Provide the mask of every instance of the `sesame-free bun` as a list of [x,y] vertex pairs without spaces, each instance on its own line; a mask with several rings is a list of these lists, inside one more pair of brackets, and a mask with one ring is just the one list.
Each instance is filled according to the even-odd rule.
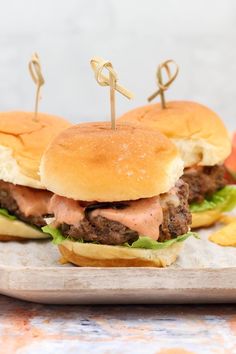
[[58,246],[61,253],[64,259],[78,266],[97,267],[166,267],[173,263],[176,259],[183,245],[183,242],[176,243],[167,248],[156,250],[148,249],[130,248],[122,246],[117,246],[101,245],[89,243],[83,243],[67,240]]
[[133,200],[141,198],[151,197],[169,191],[183,173],[183,163],[178,154],[176,147],[163,135],[156,131],[128,125],[117,124],[116,130],[112,130],[109,123],[101,122],[99,123],[86,123],[70,127],[59,135],[50,145],[43,156],[40,169],[42,182],[47,189],[59,195],[77,200],[92,201],[112,201]]
[[186,167],[194,165],[205,165],[210,166],[222,163],[230,153],[231,149],[231,142],[227,131],[221,119],[210,109],[198,103],[187,101],[169,101],[166,109],[162,109],[161,104],[153,104],[138,108],[128,112],[118,119],[119,122],[130,122],[143,125],[150,128],[157,129],[173,141],[178,147]]
[[30,112],[0,112],[0,179],[12,183],[35,188],[44,188],[40,181],[39,174],[39,166],[42,154],[51,140],[61,131],[71,125],[70,123],[63,119],[56,116],[40,113],[38,112],[37,121],[34,121],[34,113]]
[[14,240],[23,241],[31,239],[43,239],[51,237],[47,234],[40,231],[35,228],[30,226],[23,222],[18,220],[11,220],[6,217],[0,215],[0,241],[7,241]]

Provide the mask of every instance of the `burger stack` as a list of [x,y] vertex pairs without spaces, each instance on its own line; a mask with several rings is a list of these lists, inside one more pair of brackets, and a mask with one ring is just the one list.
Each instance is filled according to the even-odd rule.
[[0,115],[0,241],[14,240],[21,241],[28,239],[41,239],[50,237],[40,229],[46,224],[45,218],[51,215],[48,209],[49,202],[52,196],[51,192],[46,190],[44,185],[41,183],[39,173],[39,164],[44,151],[49,143],[57,134],[71,125],[70,123],[59,117],[41,113],[38,114],[37,121],[34,121],[34,112],[2,112]]
[[164,110],[159,104],[138,108],[123,115],[118,121],[115,129],[111,129],[110,124],[106,122],[85,123],[72,126],[64,119],[40,113],[36,122],[32,117],[32,113],[18,112],[0,113],[0,240],[20,240],[52,237],[53,242],[59,249],[65,260],[79,266],[96,266],[108,267],[145,266],[164,267],[174,263],[187,238],[196,235],[190,231],[191,227],[207,226],[218,220],[222,212],[232,209],[236,203],[235,189],[226,186],[223,162],[230,153],[231,146],[227,131],[219,117],[209,109],[196,102],[169,102]]
[[218,220],[223,212],[232,210],[236,204],[236,188],[227,186],[226,173],[224,162],[231,152],[231,141],[228,133],[221,119],[210,109],[198,103],[187,101],[170,101],[164,110],[159,103],[137,108],[124,114],[118,121],[124,124],[130,123],[160,131],[172,141],[177,147],[184,162],[184,172],[182,178],[189,186],[189,195],[188,200],[192,214],[192,228],[210,226]]
[[157,131],[137,127],[133,125],[127,125],[117,124],[116,129],[112,130],[109,123],[92,123],[73,126],[60,134],[49,146],[42,159],[40,171],[42,182],[48,189],[54,193],[50,203],[50,211],[54,216],[53,222],[42,229],[52,235],[65,259],[80,266],[155,266],[159,267],[169,265],[175,260],[184,241],[190,234],[191,216],[188,205],[188,185],[180,179],[183,172],[183,162],[174,144],[167,138]]

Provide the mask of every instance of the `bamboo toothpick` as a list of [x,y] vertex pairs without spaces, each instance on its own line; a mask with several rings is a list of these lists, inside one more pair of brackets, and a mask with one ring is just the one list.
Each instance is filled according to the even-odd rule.
[[[178,74],[179,70],[179,68],[176,62],[175,61],[170,59],[171,60],[167,60],[159,65],[157,69],[156,75],[157,79],[157,84],[159,89],[151,95],[148,99],[149,103],[151,101],[159,95],[160,95],[162,108],[165,109],[166,107],[166,103],[164,93],[166,91],[176,78]],[[164,68],[168,77],[168,81],[165,83],[163,83],[162,71]],[[171,75],[170,64],[174,64],[175,68],[175,71],[173,75]]]
[[[94,57],[90,62],[92,68],[95,74],[95,78],[98,84],[102,86],[110,86],[110,98],[111,120],[111,129],[115,129],[116,116],[115,105],[115,91],[117,91],[129,99],[133,98],[133,94],[122,86],[117,83],[118,78],[116,73],[111,62],[105,60],[99,57]],[[106,76],[102,73],[104,69],[107,69],[109,73],[109,77]]]
[[33,80],[36,85],[36,94],[35,101],[34,116],[34,120],[37,121],[38,108],[40,96],[40,91],[41,87],[45,82],[41,71],[41,67],[39,57],[37,53],[34,53],[32,56],[31,60],[29,63],[29,68],[30,74]]

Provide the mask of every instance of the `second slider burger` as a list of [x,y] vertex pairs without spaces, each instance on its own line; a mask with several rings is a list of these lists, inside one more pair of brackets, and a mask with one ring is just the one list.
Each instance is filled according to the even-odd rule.
[[168,101],[165,110],[159,103],[141,107],[128,112],[117,120],[123,123],[126,122],[158,130],[167,136],[178,148],[184,161],[184,173],[182,178],[189,186],[189,203],[193,218],[192,227],[198,227],[211,225],[220,218],[222,212],[231,210],[236,204],[236,188],[226,185],[224,161],[231,152],[231,142],[227,131],[221,119],[210,109],[198,103],[187,101]]
[[50,225],[43,227],[44,231],[52,235],[64,258],[68,261],[80,266],[152,266],[161,267],[166,266],[174,262],[185,239],[192,234],[188,232],[191,221],[191,215],[188,208],[188,185],[180,179],[183,171],[183,163],[175,146],[167,138],[157,131],[147,130],[132,126],[117,125],[115,130],[110,129],[110,123],[85,123],[67,129],[58,136],[51,144],[43,156],[40,170],[42,183],[51,191],[55,193],[50,202],[50,211],[56,217]]
[[51,197],[52,193],[46,190],[39,177],[39,165],[43,153],[50,141],[61,131],[72,124],[59,117],[46,114],[39,113],[35,122],[33,112],[2,112],[0,115],[0,241],[35,239],[45,238],[49,236],[41,232],[41,227],[45,225],[44,217],[48,216],[48,204]]

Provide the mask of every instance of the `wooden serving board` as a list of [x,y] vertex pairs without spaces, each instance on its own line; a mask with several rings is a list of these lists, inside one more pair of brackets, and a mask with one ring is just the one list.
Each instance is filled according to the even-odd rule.
[[187,240],[179,258],[175,265],[165,269],[151,268],[81,268],[68,265],[60,265],[59,260],[60,256],[56,246],[52,245],[50,241],[20,243],[14,242],[0,243],[0,293],[24,300],[54,304],[110,304],[115,303],[119,304],[184,303],[203,303],[236,302],[236,248],[231,247],[225,248],[216,245],[208,241],[208,232],[200,232],[201,240],[197,240],[193,238]]
[[25,300],[43,303],[58,304],[110,304],[115,303],[119,304],[184,303],[199,303],[236,302],[236,275],[235,268],[225,268],[218,271],[214,269],[185,269],[181,270],[177,269],[131,268],[125,268],[119,269],[115,268],[62,268],[50,267],[44,270],[40,268],[8,268],[0,267],[0,282],[1,286],[0,293]]

